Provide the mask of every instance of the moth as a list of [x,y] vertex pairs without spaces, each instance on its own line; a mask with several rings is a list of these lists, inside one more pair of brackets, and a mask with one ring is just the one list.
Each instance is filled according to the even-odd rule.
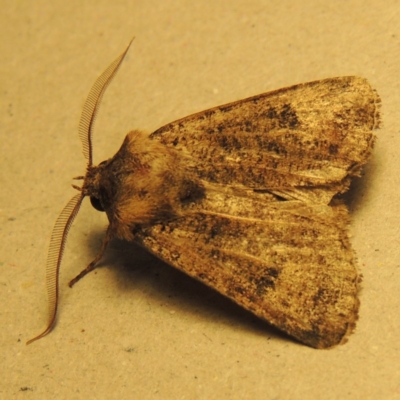
[[129,132],[119,150],[112,158],[93,166],[92,134],[93,125],[103,94],[118,70],[130,46],[103,72],[90,91],[81,116],[79,133],[88,162],[85,176],[74,178],[83,180],[82,187],[74,186],[79,192],[66,206],[57,220],[52,234],[47,264],[47,287],[49,298],[49,319],[47,329],[28,343],[45,336],[53,327],[58,307],[59,271],[68,232],[84,197],[89,197],[95,209],[106,212],[109,223],[99,254],[70,284],[70,287],[96,266],[113,237],[136,242],[165,262],[218,291],[238,304],[299,341],[314,348],[328,348],[344,342],[353,330],[358,317],[360,276],[357,271],[355,254],[350,244],[348,232],[349,218],[347,208],[339,196],[348,190],[352,177],[358,176],[371,153],[375,137],[373,132],[380,124],[380,98],[365,79],[353,76],[338,77],[292,86],[216,107],[172,122],[149,134],[136,130]]

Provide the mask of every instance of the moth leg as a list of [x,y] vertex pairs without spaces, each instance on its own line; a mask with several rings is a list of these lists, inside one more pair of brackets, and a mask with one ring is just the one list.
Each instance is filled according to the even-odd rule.
[[101,260],[108,245],[111,239],[111,232],[110,225],[107,229],[105,237],[104,237],[102,245],[99,252],[96,256],[94,260],[83,270],[74,278],[69,282],[68,286],[71,287],[86,275],[97,267],[97,263]]

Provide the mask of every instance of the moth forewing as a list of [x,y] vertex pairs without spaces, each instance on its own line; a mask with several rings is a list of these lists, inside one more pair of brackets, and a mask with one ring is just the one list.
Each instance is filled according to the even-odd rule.
[[143,225],[136,228],[134,239],[160,258],[203,282],[302,342],[316,348],[328,348],[345,341],[348,334],[354,329],[359,307],[358,293],[359,281],[355,257],[347,233],[349,219],[346,207],[333,196],[347,191],[351,177],[358,175],[370,155],[375,138],[373,132],[379,125],[379,97],[364,78],[342,77],[303,84],[256,96],[201,112],[166,125],[149,136],[183,155],[186,169],[204,187],[204,196],[189,203],[180,218],[149,226]]
[[[108,213],[109,225],[101,251],[96,258],[72,283],[77,281],[96,266],[112,236],[135,241],[169,264],[203,282],[301,342],[316,348],[328,348],[343,342],[354,328],[359,306],[358,293],[359,275],[347,231],[349,222],[347,207],[334,196],[346,191],[352,177],[358,175],[362,166],[369,158],[374,140],[373,130],[379,127],[379,98],[365,79],[356,77],[339,77],[294,86],[263,94],[201,112],[168,124],[149,135],[139,131],[130,132],[116,155],[97,166],[89,164],[81,194],[91,197],[93,206]],[[85,152],[91,160],[91,126],[102,95],[126,52],[103,73],[112,77],[101,80],[95,92],[89,114],[81,124],[81,136],[90,150]]]
[[374,139],[373,130],[379,126],[379,97],[364,78],[350,76],[334,78],[292,86],[213,108],[173,122],[155,131],[151,136],[169,147],[189,153],[191,157],[190,166],[205,180],[227,185],[243,185],[252,189],[318,191],[321,186],[328,191],[336,184],[336,193],[346,189],[350,177],[356,175],[369,156]]
[[[326,348],[340,343],[354,327],[358,310],[358,278],[354,254],[351,249],[346,230],[347,212],[343,205],[331,206],[309,204],[296,200],[284,201],[264,200],[260,197],[236,197],[230,193],[211,194],[206,190],[207,197],[182,218],[143,229],[135,237],[141,244],[163,260],[208,285],[302,342],[317,348]],[[225,213],[225,208],[229,209],[229,214]]]

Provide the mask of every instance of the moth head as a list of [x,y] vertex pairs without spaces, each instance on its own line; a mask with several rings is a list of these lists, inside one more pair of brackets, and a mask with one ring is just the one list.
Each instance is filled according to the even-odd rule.
[[102,205],[100,199],[94,196],[90,196],[90,200],[91,204],[97,211],[104,212],[105,210]]
[[89,197],[91,204],[97,211],[104,212],[107,210],[103,202],[100,189],[100,185],[99,178],[101,175],[101,171],[107,163],[109,161],[102,161],[98,166],[94,167],[92,166],[87,168],[87,173],[84,179],[84,183],[82,188],[74,187],[82,191],[83,195]]

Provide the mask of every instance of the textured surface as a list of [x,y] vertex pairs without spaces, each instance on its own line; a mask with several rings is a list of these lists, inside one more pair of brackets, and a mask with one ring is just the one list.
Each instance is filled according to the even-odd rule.
[[[218,210],[213,203],[219,196],[208,193],[210,200],[202,213],[198,211],[174,222],[163,224],[144,230],[142,243],[155,254],[224,294],[236,302],[304,343],[317,348],[326,348],[340,343],[345,336],[354,326],[358,308],[358,281],[354,258],[345,230],[346,211],[341,208],[315,207],[296,201],[269,203],[260,200],[253,211],[259,211],[259,207],[266,209],[260,219],[240,216],[236,214],[224,214],[224,210]],[[244,199],[241,205],[251,213],[251,196],[248,202]],[[228,195],[225,201],[236,204],[236,198]]]
[[348,185],[348,178],[357,174],[369,156],[373,141],[372,130],[379,126],[379,99],[365,80],[357,77],[340,77],[286,88],[208,110],[169,124],[152,134],[155,138],[188,156],[188,164],[201,179],[224,185],[238,185],[259,190],[267,189],[284,197],[299,198],[295,191],[303,191],[305,197],[315,195],[315,201],[327,204],[333,195],[344,191]]
[[[314,347],[325,348],[338,344],[354,326],[358,309],[358,281],[354,255],[347,237],[347,211],[343,205],[329,207],[331,197],[346,190],[351,176],[358,173],[370,154],[373,141],[373,129],[379,126],[378,98],[366,81],[360,78],[345,77],[300,85],[207,110],[167,125],[150,135],[184,158],[175,168],[171,167],[162,148],[154,156],[166,163],[152,168],[143,158],[152,150],[152,144],[142,145],[136,137],[133,145],[123,146],[131,151],[119,151],[125,155],[126,174],[130,165],[132,177],[120,181],[112,211],[108,213],[111,222],[121,214],[120,225],[131,212],[137,214],[139,205],[144,201],[156,203],[155,210],[165,210],[164,202],[174,195],[183,180],[192,178],[204,188],[204,197],[183,200],[188,203],[181,212],[173,202],[167,204],[176,215],[183,214],[181,218],[162,217],[159,226],[147,228],[154,218],[150,216],[136,235],[143,245],[165,261],[207,284],[299,340]],[[136,181],[142,177],[142,164],[148,165],[145,176],[148,182],[163,176],[162,191],[145,184],[138,190]],[[129,220],[133,228],[144,220],[142,215]],[[114,191],[106,181],[102,191]],[[120,174],[113,173],[114,180]]]
[[[89,164],[82,191],[98,209],[107,213],[110,224],[98,261],[110,236],[137,241],[164,261],[203,282],[302,342],[316,348],[328,348],[343,342],[347,334],[354,329],[359,303],[357,296],[359,279],[347,232],[348,219],[346,207],[331,196],[347,191],[352,176],[359,175],[362,166],[368,159],[374,140],[372,130],[380,127],[379,98],[364,78],[341,77],[303,84],[260,95],[204,111],[169,124],[149,136],[136,130],[129,133],[115,156],[97,166]],[[57,278],[58,270],[54,263],[53,276]]]
[[[0,398],[43,399],[56,392],[59,399],[117,398],[274,399],[391,399],[399,397],[400,322],[399,313],[400,208],[399,137],[400,105],[399,62],[399,2],[352,1],[339,3],[322,1],[217,1],[213,2],[151,1],[39,1],[31,2],[5,1],[0,16],[2,89],[0,93],[1,183],[0,203],[2,244],[0,248],[1,350]],[[135,38],[127,58],[104,99],[94,130],[94,163],[112,157],[132,128],[152,132],[172,121],[208,108],[291,85],[336,76],[358,75],[367,78],[382,98],[382,125],[369,162],[346,196],[351,218],[351,242],[357,254],[359,271],[363,276],[360,294],[361,305],[356,329],[345,345],[320,352],[291,340],[215,292],[131,244],[113,241],[100,268],[70,289],[66,285],[98,252],[108,219],[85,202],[71,230],[61,274],[60,311],[57,326],[51,335],[27,347],[24,342],[39,332],[46,322],[45,265],[51,230],[60,211],[74,193],[71,177],[84,174],[85,164],[77,131],[82,105],[96,77],[127,44],[134,34]]]

